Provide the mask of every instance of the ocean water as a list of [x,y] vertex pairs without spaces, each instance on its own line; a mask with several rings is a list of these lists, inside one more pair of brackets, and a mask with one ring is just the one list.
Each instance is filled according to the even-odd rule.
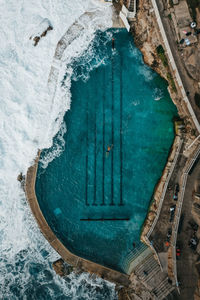
[[[135,48],[131,34],[124,29],[114,29],[101,32],[97,32],[95,37],[81,57],[75,59],[66,67],[73,69],[71,89],[72,98],[71,109],[65,115],[61,132],[55,138],[53,147],[42,152],[36,186],[36,193],[40,206],[45,217],[52,229],[69,250],[80,256],[120,271],[126,272],[124,262],[133,248],[133,241],[136,246],[140,246],[140,233],[155,186],[161,175],[167,159],[169,150],[174,138],[173,118],[177,113],[176,109],[169,96],[166,82],[144,64],[139,50]],[[47,166],[46,162],[49,158],[58,144],[63,148],[62,153]],[[82,221],[87,218],[124,219],[129,220],[89,221]],[[112,147],[110,153],[106,152],[108,146]],[[114,37],[114,47],[111,45]]]
[[[52,108],[51,98],[47,89],[48,76],[55,49],[58,41],[70,26],[85,12],[97,11],[95,18],[89,23],[83,25],[85,29],[78,40],[74,40],[67,52],[61,67],[61,72],[74,56],[79,56],[92,40],[97,29],[105,29],[111,26],[111,8],[97,0],[48,0],[44,1],[40,0],[2,0],[0,12],[1,23],[0,32],[1,41],[0,54],[0,89],[1,93],[0,112],[0,299],[12,300],[17,299],[115,299],[114,285],[91,277],[86,274],[78,275],[72,274],[66,282],[54,273],[51,264],[58,256],[46,241],[40,232],[27,204],[24,193],[16,179],[20,172],[26,174],[27,169],[32,163],[39,149],[51,147],[55,134],[60,130],[65,112],[70,106],[71,96],[69,86],[58,81],[56,105]],[[31,36],[40,33],[45,24],[51,24],[53,28],[34,48]],[[60,143],[55,152],[51,154],[50,161],[63,150]],[[72,69],[68,69],[69,75]]]

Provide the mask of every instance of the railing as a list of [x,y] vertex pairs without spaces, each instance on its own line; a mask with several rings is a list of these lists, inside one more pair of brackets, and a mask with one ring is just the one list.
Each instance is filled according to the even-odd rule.
[[129,273],[129,269],[132,262],[138,258],[147,248],[148,250],[148,247],[146,246],[147,245],[142,243],[134,249],[129,252],[125,258],[122,263],[122,269],[123,269],[125,273]]

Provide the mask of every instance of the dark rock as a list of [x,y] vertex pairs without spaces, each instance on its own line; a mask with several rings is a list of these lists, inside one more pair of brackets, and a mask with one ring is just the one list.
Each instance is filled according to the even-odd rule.
[[20,183],[23,179],[23,177],[22,173],[20,173],[17,178],[17,179]]
[[33,39],[35,43],[34,44],[34,46],[37,46],[38,42],[39,42],[40,38],[41,37],[37,36],[33,38]]
[[72,271],[73,273],[73,267],[69,265],[66,264],[62,258],[58,259],[57,261],[53,262],[53,267],[55,272],[62,277],[69,275]]

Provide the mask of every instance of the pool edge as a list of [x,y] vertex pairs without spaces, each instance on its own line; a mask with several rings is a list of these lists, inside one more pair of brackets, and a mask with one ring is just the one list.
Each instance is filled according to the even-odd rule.
[[41,210],[36,196],[35,189],[36,176],[38,167],[38,163],[41,151],[38,151],[38,154],[33,165],[28,169],[26,176],[25,187],[25,191],[26,197],[32,212],[42,233],[51,246],[54,248],[63,259],[64,261],[68,263],[74,267],[78,270],[84,272],[88,272],[96,275],[104,279],[112,282],[118,284],[128,287],[130,284],[129,276],[120,272],[85,259],[78,256],[70,252],[56,236],[51,229],[46,220]]

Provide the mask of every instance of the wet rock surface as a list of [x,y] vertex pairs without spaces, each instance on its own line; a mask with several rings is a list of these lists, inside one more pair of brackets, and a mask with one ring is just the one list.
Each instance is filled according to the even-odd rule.
[[33,41],[34,43],[32,44],[36,47],[41,39],[42,38],[46,36],[48,32],[49,31],[53,30],[53,26],[51,24],[50,19],[49,21],[46,17],[45,19],[43,19],[41,23],[36,27],[34,31],[35,31],[30,37],[29,39]]
[[68,275],[72,272],[74,268],[73,267],[66,264],[62,258],[59,259],[53,263],[53,267],[55,271],[59,276],[63,277]]

